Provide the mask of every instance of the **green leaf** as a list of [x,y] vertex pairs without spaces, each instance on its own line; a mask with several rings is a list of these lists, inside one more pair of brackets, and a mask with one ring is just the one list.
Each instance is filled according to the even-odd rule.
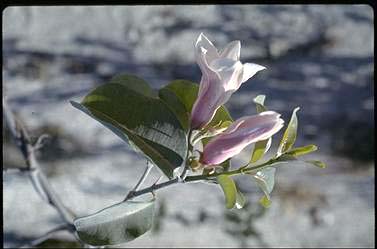
[[263,200],[263,198],[260,200],[264,203],[260,203],[264,206],[266,206],[263,204],[267,204],[266,199],[270,202],[270,193],[272,192],[275,182],[275,175],[276,169],[273,167],[269,167],[257,172],[253,177],[257,184],[264,193],[265,194],[265,198]]
[[168,89],[160,89],[159,92],[159,96],[167,105],[174,113],[179,120],[183,128],[185,129],[186,133],[189,131],[190,120],[190,116],[186,109],[185,105],[184,105],[174,92]]
[[289,123],[285,131],[282,139],[278,148],[277,156],[278,155],[280,155],[285,152],[292,148],[295,142],[297,134],[297,130],[298,122],[297,118],[296,113],[300,108],[298,107],[296,108],[295,108],[293,112]]
[[224,193],[226,205],[226,208],[230,209],[233,208],[236,203],[237,193],[237,189],[235,184],[232,178],[226,175],[220,175],[216,177],[217,181],[220,185]]
[[286,162],[298,160],[295,156],[288,154],[283,154],[281,155],[277,158],[274,160],[274,164],[275,162],[277,163]]
[[242,192],[237,188],[236,199],[235,207],[238,209],[242,209],[245,205],[246,203],[246,199]]
[[264,105],[265,97],[267,96],[263,95],[259,95],[253,99],[253,101],[256,105],[256,109],[258,113],[260,113],[266,111],[267,111],[267,109]]
[[308,146],[299,147],[291,149],[284,153],[294,156],[299,156],[307,154],[317,150],[317,146],[315,145],[306,145]]
[[115,84],[119,84],[128,88],[138,93],[149,97],[153,97],[155,95],[150,87],[147,82],[140,78],[134,75],[125,74],[121,74],[116,76],[115,76],[107,83]]
[[225,121],[216,125],[216,126],[205,129],[199,130],[193,130],[191,134],[190,142],[193,147],[198,141],[204,141],[204,144],[207,144],[210,139],[211,138],[223,132],[229,127],[232,122],[230,121]]
[[113,245],[122,243],[133,240],[151,229],[153,223],[154,213],[154,201],[146,202],[127,201],[106,208],[94,214],[87,216],[75,219],[74,223],[77,233],[81,240],[88,244],[97,246],[106,245]]
[[[160,98],[168,104],[174,111],[174,112],[180,121],[183,127],[189,127],[191,112],[194,103],[197,97],[199,85],[193,82],[186,80],[175,80],[170,83],[159,90],[159,94]],[[211,121],[208,126],[213,127],[220,123],[222,121],[229,121],[234,122],[230,115],[225,106],[221,106],[216,112],[215,116]],[[173,98],[171,93],[174,93],[175,95],[182,104],[184,106],[184,110],[178,105],[176,99]],[[168,92],[172,92],[169,94]]]
[[231,160],[229,159],[225,161],[220,164],[220,166],[222,166],[224,172],[229,171],[230,171],[231,167]]
[[158,98],[151,96],[152,90],[146,90],[147,84],[139,80],[134,81],[132,77],[128,78],[123,75],[122,78],[118,78],[116,83],[109,83],[99,86],[87,95],[81,103],[71,101],[72,105],[98,121],[108,128],[125,141],[131,145],[131,147],[140,152],[161,169],[164,174],[170,178],[173,178],[173,170],[181,166],[186,156],[187,150],[187,140],[185,132],[178,119],[165,103]]
[[325,168],[327,167],[326,164],[318,160],[308,160],[304,162],[311,164],[320,168]]
[[[251,156],[250,163],[254,163],[256,162],[263,157],[263,156],[268,150],[271,144],[272,138],[270,138],[268,139],[256,142],[254,146],[254,149]],[[256,105],[256,109],[258,113],[259,113],[269,110],[264,106],[265,96],[266,95],[258,95],[258,96],[253,99],[255,100],[253,100]]]
[[268,139],[256,142],[254,146],[254,148],[250,161],[250,163],[254,163],[256,162],[263,157],[263,156],[268,150],[271,144],[271,138]]
[[259,203],[265,208],[269,208],[271,204],[271,200],[265,195],[264,196],[260,198]]

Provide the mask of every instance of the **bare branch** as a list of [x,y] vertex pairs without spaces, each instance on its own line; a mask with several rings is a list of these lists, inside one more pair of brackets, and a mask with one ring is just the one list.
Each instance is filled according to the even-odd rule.
[[8,106],[5,97],[3,97],[3,111],[6,123],[10,131],[12,136],[21,152],[25,160],[27,166],[26,170],[30,173],[29,175],[35,189],[40,195],[42,199],[50,204],[56,208],[61,217],[67,224],[71,225],[74,218],[74,215],[64,206],[62,202],[58,196],[53,190],[49,182],[46,177],[41,170],[41,169],[35,156],[35,147],[32,145],[27,131],[22,124],[14,115]]
[[46,139],[50,138],[51,137],[47,134],[43,134],[40,136],[39,137],[34,145],[34,150],[38,150],[42,148],[44,145]]

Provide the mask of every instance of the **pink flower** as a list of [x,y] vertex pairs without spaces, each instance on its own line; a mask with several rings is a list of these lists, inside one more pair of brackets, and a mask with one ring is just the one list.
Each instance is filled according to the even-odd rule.
[[259,71],[265,69],[265,67],[251,63],[242,64],[240,61],[240,50],[241,46],[240,41],[232,41],[219,53],[216,48],[202,32],[198,38],[195,45],[195,52],[196,60],[201,70],[202,74],[198,96],[193,106],[191,114],[191,128],[196,129],[202,128],[210,122],[215,114],[216,110],[222,105],[227,102],[231,95],[239,88],[241,84],[247,80]]
[[280,114],[272,111],[266,111],[257,115],[240,118],[233,123],[222,133],[210,141],[204,148],[200,160],[201,163],[205,165],[217,165],[238,154],[248,145],[258,141],[267,139],[279,131],[283,127],[284,121],[280,118]]

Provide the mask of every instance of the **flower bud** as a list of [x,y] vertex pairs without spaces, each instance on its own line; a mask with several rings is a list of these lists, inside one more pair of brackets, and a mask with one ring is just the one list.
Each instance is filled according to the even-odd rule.
[[205,166],[217,165],[238,154],[247,146],[252,143],[270,138],[270,137],[276,133],[283,127],[284,121],[280,118],[280,114],[272,111],[266,111],[257,115],[240,118],[233,123],[221,134],[209,141],[204,148],[200,160],[201,163],[207,165]]

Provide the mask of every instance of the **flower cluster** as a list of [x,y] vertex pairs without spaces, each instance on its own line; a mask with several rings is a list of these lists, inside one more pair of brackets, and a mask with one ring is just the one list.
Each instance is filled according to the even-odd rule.
[[[240,52],[241,46],[240,41],[233,41],[226,45],[224,49],[219,52],[209,39],[201,32],[195,44],[195,57],[202,73],[198,96],[193,106],[191,114],[191,129],[196,130],[203,130],[210,123],[219,107],[226,103],[234,92],[240,88],[241,84],[245,82],[259,71],[266,68],[258,64],[248,63],[242,64],[240,61]],[[231,124],[229,127],[213,138],[205,145],[201,154],[199,161],[205,167],[211,167],[218,165],[240,153],[249,144],[268,139],[276,133],[283,127],[284,121],[280,118],[280,114],[272,111],[266,111],[252,116],[242,117]]]

